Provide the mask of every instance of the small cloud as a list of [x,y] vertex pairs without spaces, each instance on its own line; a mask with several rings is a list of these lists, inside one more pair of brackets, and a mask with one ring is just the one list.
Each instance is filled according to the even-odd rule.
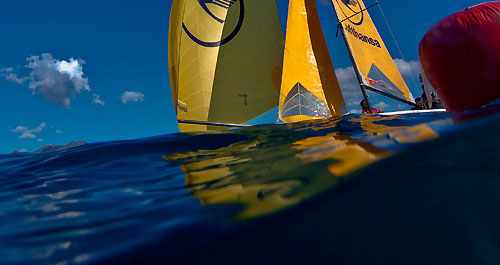
[[122,94],[121,99],[123,103],[126,103],[131,101],[135,102],[142,101],[144,100],[144,94],[140,93],[142,92],[130,91],[126,91]]
[[40,138],[36,140],[39,142],[42,142],[44,140]]
[[56,130],[57,135],[58,134],[62,134],[64,132],[61,130]]
[[[344,98],[345,102],[347,102],[349,106],[354,106],[359,107],[359,103],[363,98],[357,78],[355,73],[353,67],[348,67],[346,68],[339,68],[335,70],[338,81]],[[349,110],[351,113],[355,113],[353,111]]]
[[348,101],[347,105],[352,106],[360,106],[360,103],[361,99],[360,101],[354,100],[349,102]]
[[32,90],[33,94],[38,94],[43,96],[47,102],[55,103],[59,106],[67,108],[70,108],[71,99],[73,98],[82,91],[90,91],[90,88],[88,84],[88,78],[83,78],[83,67],[84,61],[70,58],[69,61],[54,59],[50,53],[45,53],[40,56],[33,56],[26,59],[28,62],[27,68],[31,69],[31,73],[29,75],[29,88]]
[[46,126],[46,124],[47,123],[43,122],[41,124],[34,129],[31,129],[25,126],[18,126],[14,129],[10,130],[13,132],[22,134],[17,138],[20,139],[32,139],[36,138],[36,134],[40,133]]
[[380,103],[375,104],[373,107],[377,109],[385,109],[389,106],[384,102],[380,102]]
[[94,104],[98,104],[104,106],[105,104],[105,102],[100,99],[100,95],[96,94],[93,94],[93,98],[94,98],[92,102]]
[[2,68],[4,69],[0,69],[0,76],[4,77],[6,80],[14,82],[18,84],[20,84],[24,83],[24,81],[28,79],[27,77],[21,78],[15,73],[13,73],[13,68]]
[[36,135],[32,133],[28,132],[23,132],[22,135],[19,136],[18,139],[32,139],[36,138]]
[[350,111],[350,113],[357,114],[361,114],[362,112],[362,111],[358,109],[354,109]]
[[417,61],[410,61],[408,62],[403,59],[395,59],[394,62],[403,77],[410,77],[412,78],[417,77],[420,72],[420,63]]
[[75,96],[83,91],[91,91],[88,82],[88,78],[84,77],[83,68],[84,61],[80,59],[69,58],[69,61],[54,59],[50,53],[45,53],[40,56],[34,56],[26,58],[27,64],[25,66],[30,72],[28,76],[24,77],[19,77],[12,68],[6,68],[0,69],[0,76],[4,77],[5,79],[22,85],[25,81],[29,81],[28,85],[33,94],[37,94],[43,96],[47,102],[54,103],[61,107],[70,108],[71,101]]

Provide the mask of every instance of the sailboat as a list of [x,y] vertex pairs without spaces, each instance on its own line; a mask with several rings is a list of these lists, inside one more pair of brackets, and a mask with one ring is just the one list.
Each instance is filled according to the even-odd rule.
[[[176,110],[179,129],[183,132],[188,131],[217,130],[243,126],[248,122],[278,107],[280,121],[291,122],[345,115],[347,111],[322,30],[316,6],[315,0],[289,0],[286,40],[282,30],[275,1],[219,0],[174,0],[171,9],[169,36],[169,69],[173,101]],[[414,99],[381,38],[362,0],[331,0],[333,8],[364,98],[369,102],[366,90],[415,106]]]
[[[219,0],[178,0],[173,3],[170,26],[169,61],[172,90],[180,130],[184,132],[237,127],[278,107],[280,120],[287,123],[341,116],[347,113],[346,105],[338,82],[321,27],[315,0],[289,0],[286,39],[281,28],[275,1]],[[270,214],[294,205],[337,184],[339,180],[362,168],[393,155],[394,151],[388,150],[339,132],[303,139],[286,138],[290,147],[279,151],[279,156],[260,146],[268,136],[278,132],[281,128],[270,128],[259,132],[255,138],[251,137],[214,150],[196,150],[165,155],[164,160],[180,163],[188,190],[204,205],[223,204],[241,205],[243,209],[233,218],[243,220]],[[361,1],[332,0],[333,4],[363,93],[370,90],[412,105],[413,98],[376,30]],[[411,143],[435,138],[438,134],[425,125],[414,127],[384,125],[397,116],[372,115],[348,121],[360,125],[367,135],[381,135],[382,140],[393,139],[399,143]],[[323,160],[327,167],[315,167],[317,172],[295,172],[290,165]],[[263,167],[264,161],[274,161]],[[312,149],[319,152],[306,152]]]

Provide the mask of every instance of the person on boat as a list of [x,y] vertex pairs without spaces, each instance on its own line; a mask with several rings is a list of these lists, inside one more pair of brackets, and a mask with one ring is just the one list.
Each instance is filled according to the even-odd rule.
[[436,96],[434,92],[431,92],[431,97],[432,107],[429,107],[427,96],[424,91],[424,93],[422,95],[424,109],[440,109],[444,108],[444,106],[438,97]]
[[444,106],[441,101],[437,96],[434,91],[431,91],[431,97],[432,107],[429,106],[427,96],[425,92],[425,87],[422,74],[421,72],[419,75],[419,80],[422,84],[422,92],[423,90],[422,98],[424,102],[424,109],[430,109],[428,108],[436,109],[440,109],[444,108]]
[[415,102],[417,105],[418,106],[414,106],[411,110],[421,110],[425,109],[425,107],[423,99],[421,97],[417,97],[415,100]]
[[421,97],[424,110],[425,109],[429,109],[429,103],[428,105],[427,95],[424,93],[426,92],[422,93]]
[[441,101],[434,92],[431,92],[432,108],[433,109],[443,109],[444,107],[443,103]]
[[372,114],[383,113],[383,110],[378,110],[374,108],[369,108],[367,103],[365,99],[364,99],[360,102],[360,106],[362,107],[362,113],[365,114]]

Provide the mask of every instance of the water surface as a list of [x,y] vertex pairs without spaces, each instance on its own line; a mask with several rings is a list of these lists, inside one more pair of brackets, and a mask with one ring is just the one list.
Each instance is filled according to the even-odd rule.
[[304,264],[450,264],[500,264],[500,215],[498,209],[500,201],[500,146],[497,137],[500,127],[499,106],[491,106],[484,110],[457,115],[442,113],[410,114],[391,116],[367,115],[349,115],[342,118],[311,121],[293,124],[265,125],[221,132],[174,134],[134,140],[94,143],[59,151],[34,154],[0,155],[0,256],[5,264]]

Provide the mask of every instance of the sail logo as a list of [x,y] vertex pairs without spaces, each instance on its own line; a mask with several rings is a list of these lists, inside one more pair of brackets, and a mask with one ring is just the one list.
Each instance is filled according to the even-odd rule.
[[359,3],[355,0],[342,0],[342,2],[346,5],[350,5],[354,7],[356,7],[358,4]]
[[370,44],[375,47],[381,48],[380,42],[379,41],[375,39],[362,34],[357,32],[354,28],[349,25],[346,26],[345,30],[356,38],[366,43]]
[[235,3],[236,3],[236,0],[198,0],[201,6],[206,13],[212,17],[212,18],[220,23],[224,23],[224,20],[223,20],[219,18],[214,14],[210,10],[207,5],[208,4],[212,4],[223,8],[228,9]]
[[202,40],[194,35],[183,22],[182,27],[187,36],[196,43],[201,46],[208,47],[218,47],[223,45],[231,41],[238,34],[242,27],[244,19],[244,0],[201,0],[197,0],[204,11],[209,16],[214,20],[219,23],[224,24],[226,21],[218,17],[208,8],[208,4],[219,8],[223,8],[228,10],[238,1],[240,2],[240,9],[238,21],[235,27],[231,33],[227,36],[218,41],[213,42],[207,41]]
[[358,26],[362,24],[364,20],[364,11],[362,8],[361,4],[356,0],[341,0],[342,4],[342,5],[336,0],[337,4],[342,12],[346,18],[346,19],[355,25],[359,25]]

